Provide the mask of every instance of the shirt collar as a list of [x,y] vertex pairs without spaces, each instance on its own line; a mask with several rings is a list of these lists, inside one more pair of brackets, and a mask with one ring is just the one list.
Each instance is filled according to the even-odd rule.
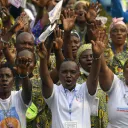
[[[75,89],[76,92],[80,89],[81,85],[76,83],[76,87],[71,91],[72,93]],[[60,86],[60,90],[63,92],[65,92],[65,90],[68,91],[70,90],[64,88],[62,84]]]

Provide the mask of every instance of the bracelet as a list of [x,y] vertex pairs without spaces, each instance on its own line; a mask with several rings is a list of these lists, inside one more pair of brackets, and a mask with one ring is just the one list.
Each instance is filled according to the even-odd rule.
[[101,55],[97,58],[92,57],[93,60],[99,60],[101,57]]
[[23,79],[28,77],[29,75],[28,71],[26,76],[21,76],[19,73],[19,78]]
[[9,43],[1,38],[1,42],[3,43],[7,43],[5,44]]

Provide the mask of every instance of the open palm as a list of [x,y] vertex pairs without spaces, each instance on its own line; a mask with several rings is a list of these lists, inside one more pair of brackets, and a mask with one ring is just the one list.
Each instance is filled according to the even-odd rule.
[[65,31],[71,31],[73,28],[75,24],[76,16],[74,12],[74,11],[69,10],[65,10],[63,14],[61,16],[63,24],[64,30]]

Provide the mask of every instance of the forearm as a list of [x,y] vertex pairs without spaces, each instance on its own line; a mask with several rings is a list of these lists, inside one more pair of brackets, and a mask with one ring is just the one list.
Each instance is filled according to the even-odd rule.
[[105,60],[104,55],[102,55],[101,60],[101,67],[100,71],[99,80],[101,88],[105,91],[108,91],[110,89],[114,76],[113,72],[110,70],[106,64]]
[[57,71],[59,71],[61,63],[64,61],[64,57],[61,49],[57,50],[55,50],[55,54],[56,62],[56,67]]
[[40,59],[40,74],[42,82],[42,91],[43,95],[45,98],[49,98],[51,96],[53,88],[53,82],[50,76],[50,74],[48,70],[47,63],[47,59],[46,58],[44,59]]
[[90,95],[94,95],[96,91],[98,83],[99,74],[101,65],[101,57],[96,58],[98,59],[93,59],[91,70],[89,75],[87,79],[87,84],[88,90]]
[[61,49],[59,50],[55,50],[56,64],[56,68],[51,71],[50,74],[51,78],[55,84],[56,83],[59,81],[59,76],[58,71],[59,73],[60,66],[64,59],[64,57]]
[[24,103],[28,105],[30,103],[32,94],[32,85],[30,81],[29,77],[26,77],[21,79],[22,85],[22,96]]
[[70,32],[65,32],[64,35],[64,57],[67,58],[73,59],[72,51],[72,47],[71,40]]
[[7,42],[9,42],[9,41],[12,37],[14,33],[12,31],[8,31],[3,37],[2,35],[2,39]]
[[10,63],[13,67],[15,64],[15,59],[12,55],[11,57],[11,53],[8,47],[6,48],[5,49],[4,47],[3,52],[7,61],[8,63],[9,61],[9,65]]

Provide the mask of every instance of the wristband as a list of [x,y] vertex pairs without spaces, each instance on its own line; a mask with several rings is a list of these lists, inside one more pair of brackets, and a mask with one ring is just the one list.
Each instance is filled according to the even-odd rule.
[[99,60],[101,58],[101,54],[100,56],[96,58],[92,57],[93,60]]
[[22,79],[27,78],[29,75],[28,71],[26,76],[21,76],[19,73],[19,78]]

